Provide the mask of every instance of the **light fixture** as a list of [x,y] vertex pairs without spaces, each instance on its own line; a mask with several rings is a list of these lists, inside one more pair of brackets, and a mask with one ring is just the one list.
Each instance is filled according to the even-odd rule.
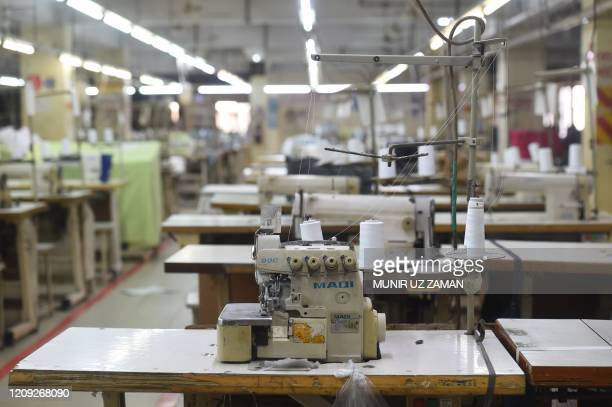
[[193,61],[192,66],[210,75],[214,74],[216,70],[215,69],[212,65],[208,64],[204,59],[200,57],[197,57],[193,59]]
[[118,79],[129,80],[133,77],[132,76],[131,72],[127,71],[128,70],[118,68],[108,65],[103,65],[101,71],[104,75],[117,78]]
[[148,45],[151,45],[154,37],[154,34],[150,31],[141,26],[135,24],[132,28],[130,35],[135,39],[144,43]]
[[306,58],[308,70],[309,83],[311,87],[315,87],[319,85],[319,73],[320,65],[311,58],[311,55],[317,53],[317,46],[315,41],[312,37],[306,41],[305,46],[306,54]]
[[144,74],[139,77],[139,81],[143,84],[145,85],[156,86],[161,86],[165,83],[162,79],[154,77],[150,75],[149,75]]
[[299,15],[300,21],[305,31],[308,32],[312,31],[316,20],[316,13],[311,4],[310,0],[300,0],[300,6]]
[[511,0],[488,0],[484,2],[483,11],[483,13],[488,16],[492,14],[500,8],[506,4]]
[[307,94],[311,92],[311,87],[308,85],[266,85],[262,88],[265,94]]
[[198,87],[198,93],[205,95],[218,95],[241,94],[249,94],[252,92],[252,88],[249,84],[237,86],[235,85],[203,85]]
[[453,20],[453,18],[451,17],[439,17],[436,21],[437,25],[441,27],[445,27],[449,25]]
[[231,85],[237,86],[241,86],[248,85],[248,83],[243,80],[239,77],[227,71],[222,69],[217,72],[217,75],[218,79]]
[[101,20],[104,16],[104,8],[100,5],[93,1],[89,0],[67,0],[67,5],[72,8],[96,20]]
[[134,86],[128,85],[129,86],[124,86],[123,89],[124,94],[131,96],[135,94],[136,93],[136,89]]
[[151,44],[153,47],[163,52],[167,53],[169,52],[171,43],[166,39],[160,36],[155,35],[152,39]]
[[261,54],[257,53],[254,53],[251,58],[252,62],[255,63],[260,63],[262,60],[262,58]]
[[109,26],[118,30],[128,35],[132,30],[132,23],[127,19],[111,11],[107,10],[104,15],[103,22]]
[[99,94],[99,90],[97,87],[93,86],[90,86],[85,88],[85,94],[88,96],[96,96]]
[[90,60],[86,60],[85,62],[84,60],[82,67],[86,70],[93,72],[98,73],[102,71],[102,65],[97,62]]
[[81,58],[77,56],[67,53],[61,53],[59,57],[60,62],[65,65],[77,68],[82,66],[83,62]]
[[377,77],[373,83],[375,85],[384,84],[395,78],[407,70],[408,66],[407,64],[399,64],[384,72]]
[[316,93],[325,94],[330,94],[340,92],[350,87],[352,85],[350,84],[323,84],[319,85],[314,88]]
[[2,43],[3,48],[9,50],[29,55],[34,54],[35,50],[34,46],[30,43],[25,41],[9,37],[6,37]]
[[421,93],[428,92],[430,88],[429,84],[423,83],[399,83],[395,84],[376,84],[376,90],[381,93]]
[[170,55],[177,59],[179,59],[183,58],[186,54],[185,49],[177,45],[178,44],[171,43],[167,52]]
[[14,77],[6,76],[0,76],[0,85],[2,86],[15,87],[21,87],[25,85],[25,81],[23,79]]
[[414,56],[422,56],[426,55],[424,53],[419,51],[420,52],[415,53]]
[[139,93],[143,95],[179,95],[183,93],[183,87],[181,83],[173,82],[168,84],[159,86],[143,86],[139,87]]

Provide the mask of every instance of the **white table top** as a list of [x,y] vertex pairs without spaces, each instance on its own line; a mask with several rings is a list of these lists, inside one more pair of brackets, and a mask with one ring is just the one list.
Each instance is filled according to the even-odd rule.
[[[108,389],[110,381],[115,391],[130,391],[173,392],[179,391],[219,392],[218,386],[243,393],[245,388],[256,393],[271,391],[266,381],[275,382],[273,392],[296,393],[334,394],[345,380],[335,378],[334,373],[344,364],[327,362],[315,370],[295,372],[250,370],[248,364],[224,364],[216,361],[216,330],[114,329],[90,328],[70,328],[23,360],[16,366],[10,377],[10,385],[25,385],[28,380],[30,384],[59,385],[70,378],[72,390],[93,391]],[[427,393],[433,376],[444,376],[440,385],[467,393],[485,394],[488,375],[487,367],[474,339],[461,331],[389,331],[385,342],[380,345],[382,358],[359,365],[377,387],[385,394],[417,394],[421,391]],[[497,375],[496,393],[519,394],[524,391],[523,373],[493,334],[488,332],[484,343]],[[125,374],[130,374],[130,380],[119,380]],[[313,379],[322,385],[313,387]],[[423,340],[423,344],[417,345],[416,340]],[[283,385],[285,380],[293,384]]]

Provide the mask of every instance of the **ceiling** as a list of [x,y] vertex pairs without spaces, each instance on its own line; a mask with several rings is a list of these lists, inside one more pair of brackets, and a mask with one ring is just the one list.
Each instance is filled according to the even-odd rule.
[[[101,5],[182,46],[196,56],[202,56],[210,63],[245,77],[254,69],[250,57],[256,52],[264,57],[264,68],[270,82],[283,83],[308,83],[304,44],[308,37],[301,27],[298,14],[299,0],[98,0]],[[410,53],[426,46],[432,34],[431,29],[409,0],[311,0],[317,16],[314,29],[308,36],[314,36],[322,52],[337,53]],[[135,72],[143,72],[169,78],[174,77],[177,71],[174,59],[70,8],[54,0],[0,0],[5,31],[19,32],[24,25],[63,25],[71,28],[73,35],[72,52],[85,57],[98,55],[101,49],[123,49],[124,66]],[[370,80],[381,70],[372,66],[337,64],[323,66],[322,83],[341,83],[356,79]],[[433,17],[460,15],[478,2],[471,0],[426,0],[424,4]],[[533,6],[534,0],[515,0],[504,8],[504,13],[514,13]],[[215,81],[214,77],[203,74],[196,78],[195,82]]]

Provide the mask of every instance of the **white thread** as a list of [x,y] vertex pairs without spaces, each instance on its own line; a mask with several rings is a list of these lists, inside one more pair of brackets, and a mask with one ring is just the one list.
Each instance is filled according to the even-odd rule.
[[434,176],[436,173],[435,150],[433,145],[418,146],[418,154],[428,154],[418,158],[418,172],[419,176]]
[[554,168],[552,150],[550,147],[541,147],[539,150],[539,157],[538,161],[539,165],[539,172],[553,172]]
[[321,223],[320,221],[312,219],[304,221],[300,225],[301,239],[305,241],[322,241],[323,237]]

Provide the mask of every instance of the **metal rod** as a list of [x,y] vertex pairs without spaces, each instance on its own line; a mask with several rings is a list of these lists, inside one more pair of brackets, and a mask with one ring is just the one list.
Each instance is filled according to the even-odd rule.
[[401,55],[375,55],[353,54],[312,54],[311,57],[314,61],[321,62],[335,62],[358,63],[393,64],[404,64],[414,66],[426,65],[429,66],[450,66],[467,67],[471,65],[473,61],[472,56],[423,56]]
[[358,152],[346,150],[339,149],[330,147],[326,147],[324,150],[328,151],[341,153],[362,156],[372,158],[381,159],[384,161],[390,160],[391,161],[403,159],[406,159],[422,157],[429,155],[426,153],[417,154],[402,156],[396,156],[390,155],[386,156],[373,154],[362,152]]
[[472,65],[472,89],[471,98],[470,121],[470,131],[468,149],[468,177],[467,184],[468,200],[476,196],[478,184],[477,182],[476,165],[477,135],[477,117],[478,95],[478,75],[482,60],[482,51],[480,45],[476,44],[480,41],[481,34],[479,29],[474,26],[474,39],[473,54],[474,62]]
[[[370,122],[370,128],[372,149],[372,153],[374,154],[378,153],[377,143],[376,128],[375,98],[375,89],[372,88],[369,93]],[[372,170],[374,175],[378,176],[378,164],[376,159],[372,159]],[[378,192],[378,183],[374,183],[374,193],[377,194]]]

